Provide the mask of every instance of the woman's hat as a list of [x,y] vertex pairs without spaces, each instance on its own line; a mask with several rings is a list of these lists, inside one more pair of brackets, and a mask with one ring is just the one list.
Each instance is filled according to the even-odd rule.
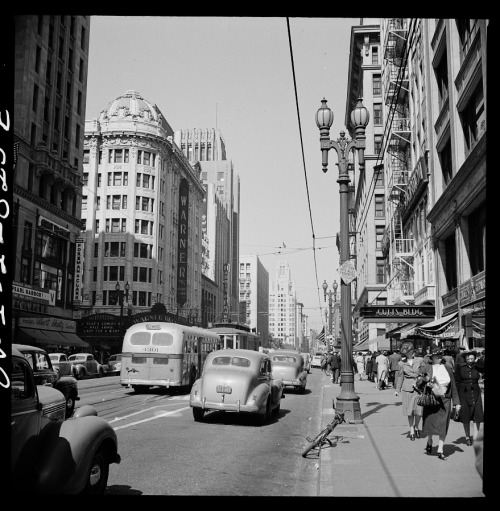
[[438,356],[443,354],[443,349],[438,346],[433,346],[430,351],[430,356]]
[[466,357],[470,355],[474,355],[472,356],[477,357],[477,352],[473,350],[469,351],[468,351],[464,353],[465,358]]

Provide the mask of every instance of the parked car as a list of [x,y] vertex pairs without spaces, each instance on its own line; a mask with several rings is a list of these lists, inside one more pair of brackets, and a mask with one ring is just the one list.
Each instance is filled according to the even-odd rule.
[[49,357],[52,363],[53,368],[57,372],[62,376],[74,376],[73,364],[68,360],[68,356],[64,353],[49,353]]
[[301,353],[302,356],[304,360],[304,368],[307,372],[308,374],[310,373],[311,365],[311,355],[308,353]]
[[36,385],[42,385],[51,386],[59,391],[64,395],[66,404],[66,410],[65,414],[66,418],[71,416],[75,407],[76,401],[80,399],[78,395],[78,388],[76,379],[71,376],[62,376],[53,368],[51,359],[45,350],[32,346],[17,344],[12,345],[21,352],[24,357],[28,360],[29,364],[33,371]]
[[293,387],[301,392],[305,391],[307,380],[307,372],[304,367],[304,360],[300,353],[294,351],[278,350],[271,354],[271,358],[272,370],[275,377],[281,379],[284,387]]
[[98,416],[94,408],[87,405],[77,409],[72,418],[65,420],[65,398],[61,392],[51,387],[36,384],[34,375],[28,359],[13,345],[11,362],[11,461],[12,491],[23,495],[27,493],[34,494],[87,494],[96,495],[104,493],[109,475],[109,464],[121,462],[118,454],[116,433],[106,420]]
[[192,387],[190,395],[190,403],[195,421],[201,421],[208,410],[215,410],[254,414],[260,423],[264,424],[271,416],[279,414],[281,399],[284,398],[282,381],[273,376],[269,355],[257,351],[241,349],[226,349],[211,352],[206,359],[201,378],[197,379]]
[[78,379],[82,379],[86,377],[91,377],[96,376],[100,377],[104,376],[105,371],[103,366],[96,360],[92,354],[86,353],[77,353],[69,356],[69,361],[72,363],[75,376]]
[[316,353],[312,358],[311,363],[311,367],[316,367],[321,368],[321,366],[322,354],[318,353]]
[[107,364],[104,365],[104,369],[106,374],[120,374],[121,368],[121,358],[122,358],[121,354],[117,354],[115,355],[111,355],[108,360]]

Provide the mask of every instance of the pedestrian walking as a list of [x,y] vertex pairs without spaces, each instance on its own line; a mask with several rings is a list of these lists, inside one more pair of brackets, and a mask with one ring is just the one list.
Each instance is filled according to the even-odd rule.
[[445,360],[445,364],[453,370],[454,370],[455,364],[455,362],[453,357],[451,354],[450,350],[446,349],[445,349],[443,353],[443,359]]
[[356,364],[357,372],[359,376],[359,377],[360,382],[363,378],[363,374],[365,373],[365,360],[361,352],[358,352],[357,355],[354,360]]
[[382,352],[376,357],[377,367],[377,375],[378,381],[377,387],[380,391],[387,386],[387,373],[389,365],[389,361],[386,355],[386,352]]
[[426,375],[431,379],[425,384],[430,388],[442,389],[443,396],[436,396],[437,404],[430,406],[424,406],[422,416],[423,422],[422,431],[422,435],[427,437],[427,443],[425,451],[429,456],[432,451],[433,435],[437,435],[439,440],[437,452],[439,460],[448,460],[444,453],[444,444],[449,427],[451,407],[451,402],[459,411],[461,406],[453,372],[442,362],[442,350],[435,345],[430,352],[431,364],[424,363],[419,369],[419,374]]
[[368,381],[373,381],[372,372],[372,367],[373,363],[372,359],[372,355],[370,351],[368,351],[368,353],[365,358],[365,370],[367,377]]
[[327,367],[328,365],[328,358],[326,353],[323,353],[321,360],[321,370],[327,375],[329,375]]
[[460,420],[463,424],[467,446],[473,445],[473,439],[470,433],[470,426],[471,420],[475,425],[477,434],[484,419],[481,391],[479,384],[479,380],[481,376],[476,364],[476,357],[477,353],[473,351],[465,353],[465,362],[460,362],[457,366],[454,374],[461,405],[460,414]]
[[399,369],[399,363],[401,359],[401,355],[399,350],[394,350],[389,356],[389,381],[395,389],[396,385],[396,379],[397,373]]
[[372,377],[372,381],[376,383],[378,386],[378,378],[377,373],[378,375],[377,358],[378,354],[379,356],[379,351],[375,351],[372,356],[372,371],[371,373]]
[[419,394],[414,387],[415,381],[418,375],[422,363],[422,359],[415,359],[414,354],[414,350],[411,348],[406,350],[405,354],[405,361],[401,360],[398,364],[398,369],[396,377],[395,392],[396,397],[401,393],[403,415],[407,417],[410,429],[409,434],[410,440],[413,441],[417,438],[420,438],[420,432],[418,428],[423,412],[422,406],[419,406],[416,401]]
[[341,357],[339,353],[335,351],[334,350],[333,354],[330,366],[331,366],[332,376],[332,382],[339,384],[340,382]]

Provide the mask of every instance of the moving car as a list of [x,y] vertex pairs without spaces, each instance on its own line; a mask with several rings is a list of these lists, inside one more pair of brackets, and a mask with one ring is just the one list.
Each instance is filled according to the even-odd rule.
[[206,359],[201,378],[197,379],[192,387],[190,395],[190,403],[195,421],[201,421],[205,413],[210,410],[230,411],[234,412],[255,414],[259,422],[263,424],[273,415],[279,415],[281,399],[284,398],[282,381],[273,376],[269,355],[257,351],[241,349],[225,349],[211,352]]
[[296,351],[278,350],[271,354],[271,359],[272,369],[274,376],[281,379],[284,387],[293,387],[301,392],[305,391],[307,380],[307,372],[304,367],[304,360],[300,353]]
[[104,376],[104,366],[97,362],[97,361],[92,354],[86,353],[80,353],[76,354],[70,355],[69,360],[72,363],[75,376],[78,379],[82,379],[88,377],[96,376],[100,377]]
[[65,420],[65,398],[61,392],[51,387],[36,384],[34,375],[28,359],[13,345],[11,361],[11,471],[12,491],[21,495],[28,494],[80,494],[99,495],[105,492],[109,473],[109,464],[121,462],[118,454],[116,433],[106,420],[97,416],[96,410],[88,405],[77,409],[72,418]]
[[301,353],[302,356],[304,360],[304,367],[308,374],[310,373],[311,365],[311,355],[308,353]]
[[322,354],[318,353],[316,353],[312,358],[311,363],[311,367],[316,367],[321,368],[321,366]]
[[49,357],[51,361],[53,368],[57,372],[62,376],[74,376],[73,369],[73,364],[68,360],[68,356],[64,353],[49,353]]
[[66,405],[65,418],[71,417],[75,407],[76,401],[80,399],[78,396],[78,388],[76,379],[71,376],[62,376],[53,368],[51,358],[43,349],[32,346],[17,344],[12,345],[21,352],[23,356],[27,359],[29,364],[33,371],[36,385],[40,385],[51,386],[61,392],[65,398]]
[[121,363],[122,355],[120,354],[116,354],[110,356],[106,365],[104,365],[104,369],[106,374],[120,374],[121,368]]

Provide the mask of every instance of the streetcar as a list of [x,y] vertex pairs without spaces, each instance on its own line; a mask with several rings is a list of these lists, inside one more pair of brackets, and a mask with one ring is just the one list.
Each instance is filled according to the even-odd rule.
[[217,323],[212,327],[207,330],[215,333],[219,336],[222,343],[222,349],[246,349],[255,351],[259,351],[262,343],[259,335],[252,331],[248,326],[237,323]]
[[130,387],[139,392],[154,386],[167,388],[172,387],[186,387],[190,389],[195,380],[200,377],[206,357],[211,352],[221,348],[222,343],[218,334],[210,330],[168,322],[143,322],[133,325],[126,331],[123,342],[120,376],[120,385]]

